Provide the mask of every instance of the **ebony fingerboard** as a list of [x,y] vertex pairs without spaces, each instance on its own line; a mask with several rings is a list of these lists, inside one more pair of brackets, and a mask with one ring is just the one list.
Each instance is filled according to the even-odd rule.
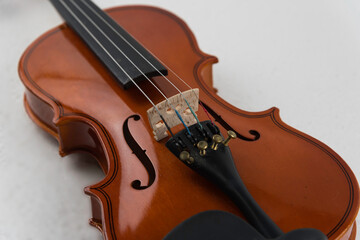
[[163,75],[167,75],[167,69],[139,43],[119,25],[106,13],[89,0],[50,0],[60,14],[66,22],[82,39],[113,75],[118,82],[126,89],[133,85],[132,80],[137,81],[145,79],[145,74],[148,78],[161,75],[157,70],[159,70]]

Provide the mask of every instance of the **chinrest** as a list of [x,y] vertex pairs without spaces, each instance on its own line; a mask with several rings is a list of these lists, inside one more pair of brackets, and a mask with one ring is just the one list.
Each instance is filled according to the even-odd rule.
[[[264,237],[254,228],[242,219],[232,214],[223,211],[213,210],[211,211],[206,211],[198,214],[186,220],[173,229],[163,240],[198,240],[200,239],[215,240],[270,240]],[[301,229],[297,229],[271,240],[327,240],[327,237],[319,230],[308,228]]]

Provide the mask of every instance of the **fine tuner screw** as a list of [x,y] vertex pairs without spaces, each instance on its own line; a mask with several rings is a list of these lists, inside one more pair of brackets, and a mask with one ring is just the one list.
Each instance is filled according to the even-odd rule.
[[205,141],[200,141],[199,143],[198,141],[197,147],[200,151],[200,155],[203,156],[206,154],[206,150],[208,147],[208,143]]
[[194,158],[190,156],[190,153],[186,151],[182,151],[180,154],[179,159],[180,157],[180,160],[184,161],[189,164],[192,164],[194,162]]
[[228,133],[228,138],[222,143],[226,146],[228,146],[228,144],[231,139],[235,139],[237,136],[235,132],[230,130],[226,133]]
[[215,134],[214,136],[213,134],[212,141],[213,139],[213,143],[211,147],[211,148],[216,151],[218,147],[218,146],[221,142],[222,144],[223,138],[221,135],[217,134]]

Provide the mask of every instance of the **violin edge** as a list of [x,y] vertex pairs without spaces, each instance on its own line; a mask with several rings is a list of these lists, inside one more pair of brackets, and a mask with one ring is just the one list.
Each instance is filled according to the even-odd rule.
[[[84,192],[91,197],[93,217],[89,220],[89,224],[94,227],[98,229],[104,237],[107,240],[105,232],[106,232],[103,227],[100,219],[93,216],[99,216],[102,214],[98,211],[103,207],[100,207],[101,201],[98,196],[95,192],[91,191],[92,186],[84,187]],[[24,100],[25,109],[30,118],[34,121],[34,123],[57,140],[60,143],[59,135],[49,125],[45,123],[38,117],[36,115],[31,108],[25,95]],[[343,233],[339,236],[338,240],[355,240],[357,231],[356,216],[355,216],[353,224],[343,231]],[[69,152],[65,152],[61,150],[61,146],[59,144],[59,152],[61,156],[65,156],[71,153]],[[97,202],[97,204],[94,203]]]
[[[27,78],[26,74],[22,71],[24,64],[23,60],[28,53],[28,50],[34,46],[36,42],[46,35],[55,31],[58,31],[65,27],[65,25],[61,25],[45,33],[31,44],[25,52],[22,57],[19,65],[19,69],[20,77],[26,87],[27,90],[36,97],[45,104],[51,107],[53,113],[52,124],[47,125],[38,118],[29,104],[28,99],[24,99],[25,103],[25,107],[29,115],[37,125],[38,125],[47,132],[57,139],[60,145],[60,155],[64,156],[70,153],[63,148],[62,141],[59,134],[51,127],[53,123],[55,127],[63,120],[61,110],[56,100],[50,97],[45,93],[41,93],[41,89],[31,84]],[[299,133],[299,131],[283,122],[280,118],[279,109],[275,108],[271,108],[262,112],[245,112],[251,116],[264,115],[273,116],[279,124],[293,130]],[[200,76],[201,76],[200,72],[207,68],[209,69],[205,71],[209,71],[212,72],[211,68],[213,63],[217,62],[210,57],[199,65],[197,70]],[[356,224],[350,225],[343,235],[343,236],[351,230],[351,233],[356,233]],[[238,109],[240,113],[246,111],[239,109],[222,99],[221,100],[234,110]],[[313,140],[319,141],[306,134],[300,132],[302,135]],[[357,210],[360,203],[358,197],[354,204],[357,204]],[[85,192],[88,194],[90,193],[89,189],[85,188]],[[211,77],[211,81],[203,81],[206,83],[213,82]],[[359,188],[356,180],[356,187],[357,185],[356,192]],[[119,8],[110,8],[114,10]],[[209,89],[213,86],[207,86]],[[329,147],[321,142],[324,145],[328,148]],[[350,171],[352,170],[346,165]],[[197,46],[196,40],[195,45]],[[194,40],[196,38],[193,36]],[[209,73],[206,74],[209,76]],[[212,78],[212,74],[210,75]]]

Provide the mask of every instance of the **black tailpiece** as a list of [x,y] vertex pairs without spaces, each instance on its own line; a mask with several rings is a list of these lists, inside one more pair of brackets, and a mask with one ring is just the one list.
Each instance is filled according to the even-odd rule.
[[[263,236],[268,239],[280,239],[284,234],[280,229],[260,207],[250,194],[240,177],[235,166],[230,149],[224,141],[221,143],[215,139],[222,135],[219,129],[209,121],[201,122],[202,128],[196,123],[188,128],[193,135],[189,135],[186,129],[178,133],[166,143],[167,148],[176,156],[184,162],[187,166],[214,183],[230,197],[244,215],[247,221]],[[324,237],[319,239],[328,239],[324,236]]]

